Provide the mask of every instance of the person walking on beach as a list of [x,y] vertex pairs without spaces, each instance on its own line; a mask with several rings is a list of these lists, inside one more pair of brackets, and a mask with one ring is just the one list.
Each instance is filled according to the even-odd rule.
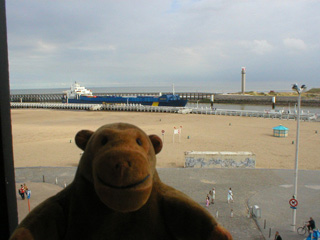
[[23,186],[22,184],[20,190],[19,188],[19,193],[22,199],[24,200],[25,198],[25,191]]
[[228,203],[231,202],[233,202],[233,193],[230,187],[228,191],[228,196],[227,197]]
[[209,192],[211,199],[211,203],[214,204],[215,196],[215,188],[211,188],[213,189],[209,191]]
[[210,204],[209,196],[207,194],[206,201],[206,206],[207,208]]
[[282,240],[282,238],[277,230],[275,236],[274,240]]
[[28,188],[26,184],[24,182],[23,186],[25,194],[25,196],[27,196]]
[[209,196],[209,202],[210,200],[212,204],[212,190],[209,190],[209,194],[206,196]]

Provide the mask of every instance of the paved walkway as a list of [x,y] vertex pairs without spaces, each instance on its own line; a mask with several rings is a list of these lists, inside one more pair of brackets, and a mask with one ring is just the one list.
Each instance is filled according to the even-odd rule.
[[[173,168],[161,168],[157,170],[163,182],[180,190],[188,195],[212,213],[223,226],[229,230],[235,239],[250,239],[254,240],[263,239],[273,239],[275,231],[279,231],[283,239],[302,239],[306,238],[292,231],[292,211],[289,206],[288,202],[293,193],[293,170],[249,169],[195,169]],[[19,168],[15,169],[17,188],[21,184],[26,183],[32,192],[30,202],[31,209],[48,197],[53,195],[72,182],[76,169],[75,167],[62,168],[48,167],[46,168],[38,167],[36,168]],[[320,171],[299,171],[298,190],[298,197],[299,203],[297,213],[297,225],[301,225],[305,221],[311,216],[315,219],[316,225],[320,224]],[[17,195],[19,222],[25,217],[29,210],[27,200],[22,200],[18,194]],[[216,204],[205,207],[205,198],[207,194],[212,187],[216,187]],[[258,205],[261,211],[261,218],[255,220],[252,218],[248,218],[248,206]],[[230,186],[234,194],[234,203],[227,204],[227,192]],[[231,208],[233,211],[233,217],[231,217]],[[271,231],[271,238],[268,237]]]

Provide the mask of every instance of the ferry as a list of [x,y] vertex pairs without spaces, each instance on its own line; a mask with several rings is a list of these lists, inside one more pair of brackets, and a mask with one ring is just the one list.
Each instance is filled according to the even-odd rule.
[[172,94],[167,94],[156,96],[114,96],[116,95],[110,96],[97,96],[93,94],[91,90],[87,89],[79,84],[80,83],[74,82],[76,83],[72,84],[70,90],[65,91],[63,97],[62,101],[65,103],[80,103],[103,104],[138,104],[152,106],[166,106],[179,107],[183,107],[187,104],[188,100],[181,99],[179,95],[174,93],[174,89]]

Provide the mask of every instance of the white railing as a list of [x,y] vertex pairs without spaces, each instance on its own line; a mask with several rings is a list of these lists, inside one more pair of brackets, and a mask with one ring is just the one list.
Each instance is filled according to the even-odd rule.
[[[139,104],[121,104],[117,105],[107,104],[87,104],[45,103],[23,103],[11,102],[11,108],[33,108],[56,109],[85,110],[89,110],[96,111],[100,110],[109,111],[125,111],[148,112],[177,113],[186,114],[204,114],[213,115],[236,116],[255,117],[268,118],[291,119],[296,119],[297,115],[293,113],[282,111],[277,112],[273,111],[261,111],[239,110],[220,109],[204,108],[193,108],[171,107],[164,107],[146,106]],[[311,113],[301,113],[300,116],[300,120],[308,120],[306,121],[315,120],[318,118],[317,114]]]

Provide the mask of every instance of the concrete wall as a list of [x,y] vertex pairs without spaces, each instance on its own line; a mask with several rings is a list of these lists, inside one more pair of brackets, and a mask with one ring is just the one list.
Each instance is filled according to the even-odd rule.
[[185,167],[188,168],[255,168],[255,154],[248,152],[203,152],[189,151],[185,153]]

